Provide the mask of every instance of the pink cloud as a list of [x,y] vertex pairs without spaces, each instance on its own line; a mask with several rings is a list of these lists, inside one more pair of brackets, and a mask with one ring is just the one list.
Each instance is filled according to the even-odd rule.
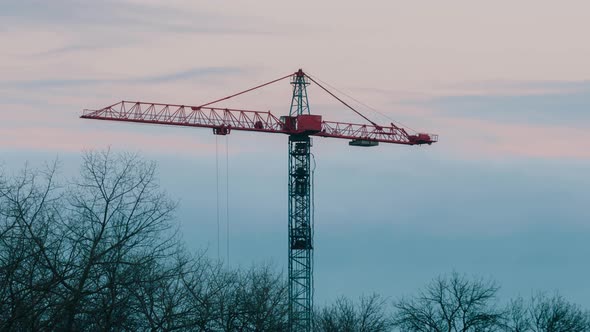
[[170,154],[181,153],[200,154],[212,154],[215,150],[215,145],[200,143],[196,140],[191,140],[184,135],[152,135],[144,133],[127,133],[121,132],[41,127],[28,127],[24,128],[3,128],[0,143],[0,148],[15,149],[52,150],[71,152],[79,152],[86,149],[103,148],[108,145],[116,146],[131,149]]
[[563,126],[547,126],[508,124],[479,120],[459,118],[439,118],[433,121],[445,130],[440,131],[441,139],[439,145],[451,145],[453,150],[463,157],[491,158],[514,157],[525,157],[559,159],[590,159],[590,132],[585,130],[571,128]]

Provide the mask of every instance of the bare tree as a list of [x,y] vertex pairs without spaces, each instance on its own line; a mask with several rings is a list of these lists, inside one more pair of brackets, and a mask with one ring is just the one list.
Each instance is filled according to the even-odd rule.
[[61,192],[55,181],[54,175],[57,167],[55,163],[44,171],[34,172],[27,167],[18,175],[11,179],[2,177],[0,183],[0,330],[31,330],[46,329],[48,321],[55,316],[55,305],[61,298],[60,289],[64,284],[63,274],[64,268],[59,260],[54,259],[59,256],[65,239],[59,228],[61,206],[60,202]]
[[227,271],[220,275],[213,281],[215,286],[211,288],[216,290],[214,298],[214,310],[217,314],[214,326],[221,331],[287,331],[287,321],[288,299],[287,286],[282,274],[274,272],[270,265],[257,265],[246,271]]
[[156,178],[156,165],[131,154],[114,154],[108,151],[84,153],[80,176],[61,187],[55,183],[56,164],[44,171],[32,171],[27,169],[14,178],[0,177],[0,330],[127,331],[143,330],[164,331],[283,331],[286,327],[286,287],[282,275],[276,273],[268,266],[259,266],[246,271],[231,271],[223,269],[221,264],[213,263],[202,254],[189,255],[176,237],[172,217],[175,205],[159,188]]
[[526,305],[522,297],[512,301],[509,306],[507,321],[505,330],[511,332],[585,332],[590,331],[590,313],[581,309],[580,307],[565,300],[561,295],[557,294],[550,296],[544,293],[538,293],[532,297]]
[[335,332],[339,331],[350,332],[382,332],[391,330],[391,323],[385,310],[386,302],[382,297],[376,294],[366,296],[362,296],[358,304],[346,298],[339,298],[333,305],[317,310],[314,321],[315,329],[320,332]]
[[283,331],[287,330],[288,296],[288,290],[287,285],[282,275],[275,273],[270,265],[260,265],[252,267],[249,271],[241,274],[239,285],[237,292],[237,307],[240,314],[239,319],[239,331]]
[[481,280],[470,280],[454,272],[450,276],[437,278],[415,297],[408,299],[401,299],[394,304],[396,311],[394,315],[394,325],[402,331],[429,332],[475,332],[496,331],[500,326],[503,313],[497,309],[494,303],[498,289],[497,285],[493,282]]
[[507,332],[532,332],[531,327],[532,326],[529,311],[522,297],[520,297],[513,300],[511,300],[506,311],[505,321],[503,330]]
[[173,238],[170,220],[175,206],[158,188],[155,178],[155,165],[144,161],[133,155],[113,155],[108,151],[99,153],[93,152],[85,154],[80,178],[69,186],[58,186],[55,181],[56,164],[44,171],[33,172],[28,169],[12,179],[3,178],[0,187],[0,310],[0,327],[4,330],[135,330],[134,315],[129,312],[134,300],[131,290],[137,281],[132,278],[138,269],[145,271],[174,254],[178,244]]
[[[173,213],[176,205],[159,189],[155,164],[129,154],[115,154],[106,151],[84,153],[80,175],[70,182],[57,183],[57,162],[37,172],[27,168],[15,177],[0,176],[0,331],[29,331],[48,330],[71,331],[287,331],[288,294],[285,278],[268,265],[255,266],[248,270],[230,270],[211,260],[203,253],[189,255],[176,235]],[[503,312],[496,308],[495,299],[498,288],[495,283],[481,280],[470,280],[455,273],[435,280],[415,297],[396,301],[392,317],[386,310],[385,300],[376,294],[362,297],[357,303],[341,297],[332,305],[315,311],[314,322],[317,331],[383,332],[396,328],[401,331],[446,332],[496,331],[519,332],[590,332],[590,316],[579,307],[568,302],[558,295],[550,297],[540,293],[527,302],[519,297]]]
[[135,155],[122,154],[113,156],[108,150],[103,152],[89,152],[84,155],[79,179],[72,186],[68,201],[69,206],[66,224],[70,241],[68,251],[73,270],[68,279],[68,292],[61,314],[64,319],[62,327],[66,330],[78,329],[85,325],[102,330],[121,329],[125,327],[130,316],[120,311],[127,307],[132,299],[128,286],[133,284],[135,280],[130,279],[134,271],[146,269],[155,265],[157,260],[171,257],[174,253],[176,243],[169,233],[172,226],[170,222],[175,205],[160,191],[155,178],[156,167],[154,163],[145,162]]

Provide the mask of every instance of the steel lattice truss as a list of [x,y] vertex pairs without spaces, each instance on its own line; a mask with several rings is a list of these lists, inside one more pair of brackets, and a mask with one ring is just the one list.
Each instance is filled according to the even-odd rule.
[[312,298],[313,280],[312,276],[313,244],[313,223],[311,211],[312,192],[310,168],[310,152],[311,144],[309,136],[301,136],[291,135],[289,139],[289,248],[289,319],[292,332],[305,331],[311,331],[312,315]]
[[[184,105],[126,101],[122,101],[98,110],[84,110],[82,118],[89,119],[131,122],[192,127],[212,128],[216,134],[228,134],[233,130],[291,134],[297,134],[297,130],[287,128],[284,121],[270,112],[210,107],[190,106]],[[377,126],[370,124],[358,124],[329,121],[322,121],[320,131],[309,135],[332,138],[356,139],[387,143],[412,145],[436,142],[438,136],[429,134],[427,140],[420,140],[420,136],[425,134],[410,135],[402,128],[394,126]]]
[[[311,208],[312,204],[311,157],[311,140],[308,134],[290,134],[289,139],[289,159],[288,218],[289,250],[288,277],[289,299],[289,322],[290,332],[307,332],[312,331],[312,323],[313,301],[312,297],[313,283],[313,222]],[[291,83],[293,87],[293,94],[290,111],[290,116],[295,117],[309,115],[310,112],[306,88],[308,84],[304,75],[296,75]]]

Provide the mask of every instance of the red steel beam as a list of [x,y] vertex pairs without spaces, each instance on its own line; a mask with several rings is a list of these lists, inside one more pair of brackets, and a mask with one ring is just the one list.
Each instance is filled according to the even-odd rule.
[[[88,119],[130,122],[208,128],[212,128],[216,134],[229,134],[231,130],[289,134],[297,134],[296,130],[288,129],[280,118],[268,112],[213,107],[193,106],[172,104],[123,101],[97,110],[84,110],[81,118]],[[358,124],[328,121],[322,121],[321,131],[306,134],[323,137],[355,140],[356,139],[388,143],[411,145],[435,143],[438,139],[436,135],[424,134],[410,135],[402,128],[394,126],[385,126]]]

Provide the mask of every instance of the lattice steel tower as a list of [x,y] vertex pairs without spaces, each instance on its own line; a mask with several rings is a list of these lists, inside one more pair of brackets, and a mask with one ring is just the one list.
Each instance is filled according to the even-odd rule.
[[[313,223],[311,209],[312,198],[310,154],[311,140],[308,134],[290,134],[289,140],[288,224],[289,246],[288,276],[289,298],[289,324],[291,332],[312,331],[312,312],[313,306],[312,297],[313,281],[312,277],[313,259]],[[293,92],[290,113],[290,117],[294,118],[304,114],[310,114],[306,88],[308,84],[302,71],[298,71],[292,78]]]

